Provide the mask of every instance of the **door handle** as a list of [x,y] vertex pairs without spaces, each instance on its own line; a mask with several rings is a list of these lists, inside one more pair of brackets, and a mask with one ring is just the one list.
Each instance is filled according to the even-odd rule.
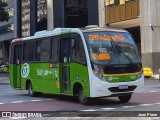
[[70,62],[70,56],[69,58],[69,64]]

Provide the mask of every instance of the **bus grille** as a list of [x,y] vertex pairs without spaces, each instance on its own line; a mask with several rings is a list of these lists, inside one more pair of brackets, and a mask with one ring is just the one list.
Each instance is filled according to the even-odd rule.
[[139,63],[135,64],[132,65],[132,64],[121,66],[122,65],[117,65],[116,68],[113,64],[113,66],[106,66],[104,70],[104,73],[107,74],[119,74],[128,73],[132,73],[139,72],[142,68],[141,64],[137,64]]
[[113,87],[109,88],[109,91],[114,92],[126,92],[136,90],[134,89],[138,86],[128,86],[128,89],[119,89],[119,87]]

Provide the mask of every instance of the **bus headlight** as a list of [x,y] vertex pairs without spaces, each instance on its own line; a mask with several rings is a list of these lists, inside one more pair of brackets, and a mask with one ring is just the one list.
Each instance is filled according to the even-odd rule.
[[93,70],[94,75],[100,79],[100,80],[105,81],[106,81],[106,79],[100,71]]
[[139,73],[138,78],[139,80],[143,75],[143,71],[142,69]]

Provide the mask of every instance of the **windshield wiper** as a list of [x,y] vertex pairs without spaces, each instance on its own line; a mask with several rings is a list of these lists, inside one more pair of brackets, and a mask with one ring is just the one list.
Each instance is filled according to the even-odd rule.
[[113,41],[115,46],[116,50],[120,53],[125,57],[126,57],[128,61],[132,64],[134,64],[134,63],[131,59],[131,58],[127,56],[124,52],[122,52],[118,45]]
[[111,39],[112,44],[113,42],[114,47],[116,50],[117,51],[122,54],[126,59],[127,57],[127,59],[131,64],[135,64],[134,63],[131,59],[132,58],[130,58],[123,52],[122,51],[120,48],[121,47],[117,45],[112,38],[109,32],[108,33]]

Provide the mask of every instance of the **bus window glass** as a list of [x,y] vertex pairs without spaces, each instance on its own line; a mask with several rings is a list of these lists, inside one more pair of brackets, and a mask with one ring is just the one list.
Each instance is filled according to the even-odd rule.
[[51,59],[53,63],[58,63],[59,54],[58,56],[59,52],[58,50],[59,46],[59,39],[57,38],[53,38],[52,41],[52,49],[51,47],[52,51],[52,59]]
[[114,53],[112,44],[110,40],[111,39],[108,33],[106,32],[87,32],[89,33],[85,33],[84,36],[87,41],[88,45],[88,49],[90,54],[91,61],[95,63],[106,64],[108,64],[112,58],[113,61],[113,59],[117,60],[114,57]]
[[44,39],[46,40],[42,40],[41,43],[41,61],[49,61],[49,52],[50,46],[49,48],[50,44],[50,40],[48,39]]
[[36,41],[36,52],[35,57],[36,61],[40,61],[40,49],[41,41]]
[[72,61],[77,62],[83,64],[87,63],[86,62],[86,58],[84,48],[81,37],[80,36],[76,36],[72,38],[74,40],[75,44],[73,48],[72,49],[72,56],[71,54],[72,58]]
[[108,32],[100,31],[98,32],[88,32],[84,33],[84,36],[88,44],[88,48],[90,55],[91,60],[93,63],[106,65],[107,64],[125,64],[138,63],[140,62],[140,58],[138,52],[138,50],[132,38],[128,33],[124,32]]
[[124,37],[124,41],[122,42],[118,40],[114,40],[114,44],[118,47],[119,51],[123,53],[127,56],[129,57],[129,60],[130,58],[132,62],[136,63],[140,61],[138,55],[138,49],[135,44],[133,39],[128,33],[124,33],[110,32],[110,35],[113,36],[119,35],[120,37],[120,35]]
[[14,46],[14,50],[15,48],[14,52],[15,56],[14,54],[14,64],[17,64],[17,60],[20,60],[20,56],[19,49],[17,46]]
[[49,48],[50,44],[50,40],[49,39],[46,39],[38,41],[36,43],[36,61],[46,62],[49,61],[49,52],[50,46]]
[[23,59],[23,61],[27,62],[28,61],[34,61],[34,42],[25,42],[24,45]]

